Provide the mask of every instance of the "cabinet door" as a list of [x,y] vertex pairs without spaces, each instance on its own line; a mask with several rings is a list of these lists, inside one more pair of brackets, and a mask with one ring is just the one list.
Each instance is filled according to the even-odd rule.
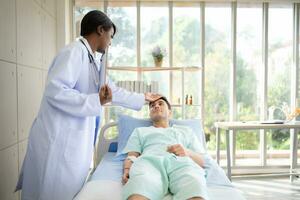
[[17,145],[15,145],[11,147],[0,151],[0,175],[1,179],[0,186],[0,199],[7,200],[17,200],[18,198],[18,193],[14,193],[14,190],[17,182],[18,176],[18,158]]
[[43,88],[42,89],[44,93],[44,91],[46,86],[48,71],[44,70],[43,70],[42,74],[43,78]]
[[33,121],[37,115],[42,95],[42,90],[43,86],[42,79],[42,71],[38,69],[30,68],[31,67],[18,66],[18,113],[19,141],[27,138],[30,129]]
[[14,62],[16,61],[16,15],[15,4],[15,0],[1,0],[0,13],[0,59],[2,59]]
[[28,140],[25,140],[23,141],[18,144],[19,146],[19,173],[22,167],[23,162],[26,152],[27,148]]
[[42,33],[42,37],[43,61],[43,67],[44,69],[48,69],[50,64],[51,64],[53,59],[56,54],[56,23],[54,19],[50,15],[45,12],[43,12],[43,18]]
[[41,9],[35,1],[31,0],[17,0],[17,41],[18,52],[17,55],[17,60],[18,64],[21,64],[29,66],[42,67],[42,22]]
[[16,74],[16,66],[17,65],[1,61],[0,62],[0,92],[1,96],[0,111],[0,149],[2,149],[16,142],[17,142],[17,97]]
[[42,1],[44,0],[33,0],[40,6],[42,5]]
[[56,0],[42,0],[42,6],[45,10],[51,14],[51,16],[56,17]]

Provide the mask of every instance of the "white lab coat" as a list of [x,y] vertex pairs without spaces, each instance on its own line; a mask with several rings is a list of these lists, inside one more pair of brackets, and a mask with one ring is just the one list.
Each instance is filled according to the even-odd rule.
[[[47,81],[45,90],[38,115],[31,127],[26,155],[23,164],[18,184],[16,189],[22,189],[22,200],[71,200],[81,188],[88,174],[92,158],[96,116],[100,116],[102,107],[99,101],[98,88],[94,80],[92,66],[89,59],[88,50],[92,53],[90,47],[84,38],[84,42],[88,49],[79,41],[74,42],[61,50],[54,60],[49,69]],[[117,87],[108,79],[109,86],[112,90],[113,95],[111,103],[138,110],[144,105],[144,94],[132,93]],[[99,71],[101,84],[104,84],[105,71],[104,66],[105,60],[103,59],[102,63],[98,62],[97,67]]]

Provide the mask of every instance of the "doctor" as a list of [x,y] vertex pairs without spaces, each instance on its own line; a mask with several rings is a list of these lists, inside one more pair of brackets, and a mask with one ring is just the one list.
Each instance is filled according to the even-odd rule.
[[111,44],[111,40],[116,32],[116,27],[108,17],[100,11],[91,11],[82,18],[81,29],[81,34],[82,38],[78,41],[72,43],[61,50],[52,63],[49,69],[47,81],[39,112],[31,128],[29,137],[27,150],[16,190],[22,189],[21,200],[71,200],[81,188],[88,174],[91,162],[95,135],[97,128],[96,118],[101,114],[103,104],[110,102],[114,104],[137,110],[141,109],[145,102],[155,100],[160,97],[155,94],[148,93],[144,94],[132,93],[117,87],[109,80],[105,83],[105,61],[104,57],[105,49]]

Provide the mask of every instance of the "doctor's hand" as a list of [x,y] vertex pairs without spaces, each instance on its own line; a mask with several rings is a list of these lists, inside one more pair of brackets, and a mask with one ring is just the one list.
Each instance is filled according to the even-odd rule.
[[146,92],[148,93],[143,94],[145,95],[145,100],[148,102],[152,102],[160,98],[161,97],[163,97],[159,94],[157,94]]
[[169,153],[173,153],[177,156],[182,156],[182,157],[186,156],[190,156],[189,151],[189,150],[185,148],[180,144],[176,144],[174,145],[168,146],[167,150]]
[[110,88],[106,83],[105,85],[101,87],[99,94],[99,97],[101,105],[103,105],[112,101],[112,92]]

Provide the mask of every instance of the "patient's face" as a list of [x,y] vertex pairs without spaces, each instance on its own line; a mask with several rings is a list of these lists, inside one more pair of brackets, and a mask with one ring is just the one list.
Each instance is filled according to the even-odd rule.
[[170,119],[169,118],[171,114],[171,112],[168,108],[168,106],[167,104],[164,100],[160,99],[150,104],[150,119],[151,117],[152,121],[157,121]]

